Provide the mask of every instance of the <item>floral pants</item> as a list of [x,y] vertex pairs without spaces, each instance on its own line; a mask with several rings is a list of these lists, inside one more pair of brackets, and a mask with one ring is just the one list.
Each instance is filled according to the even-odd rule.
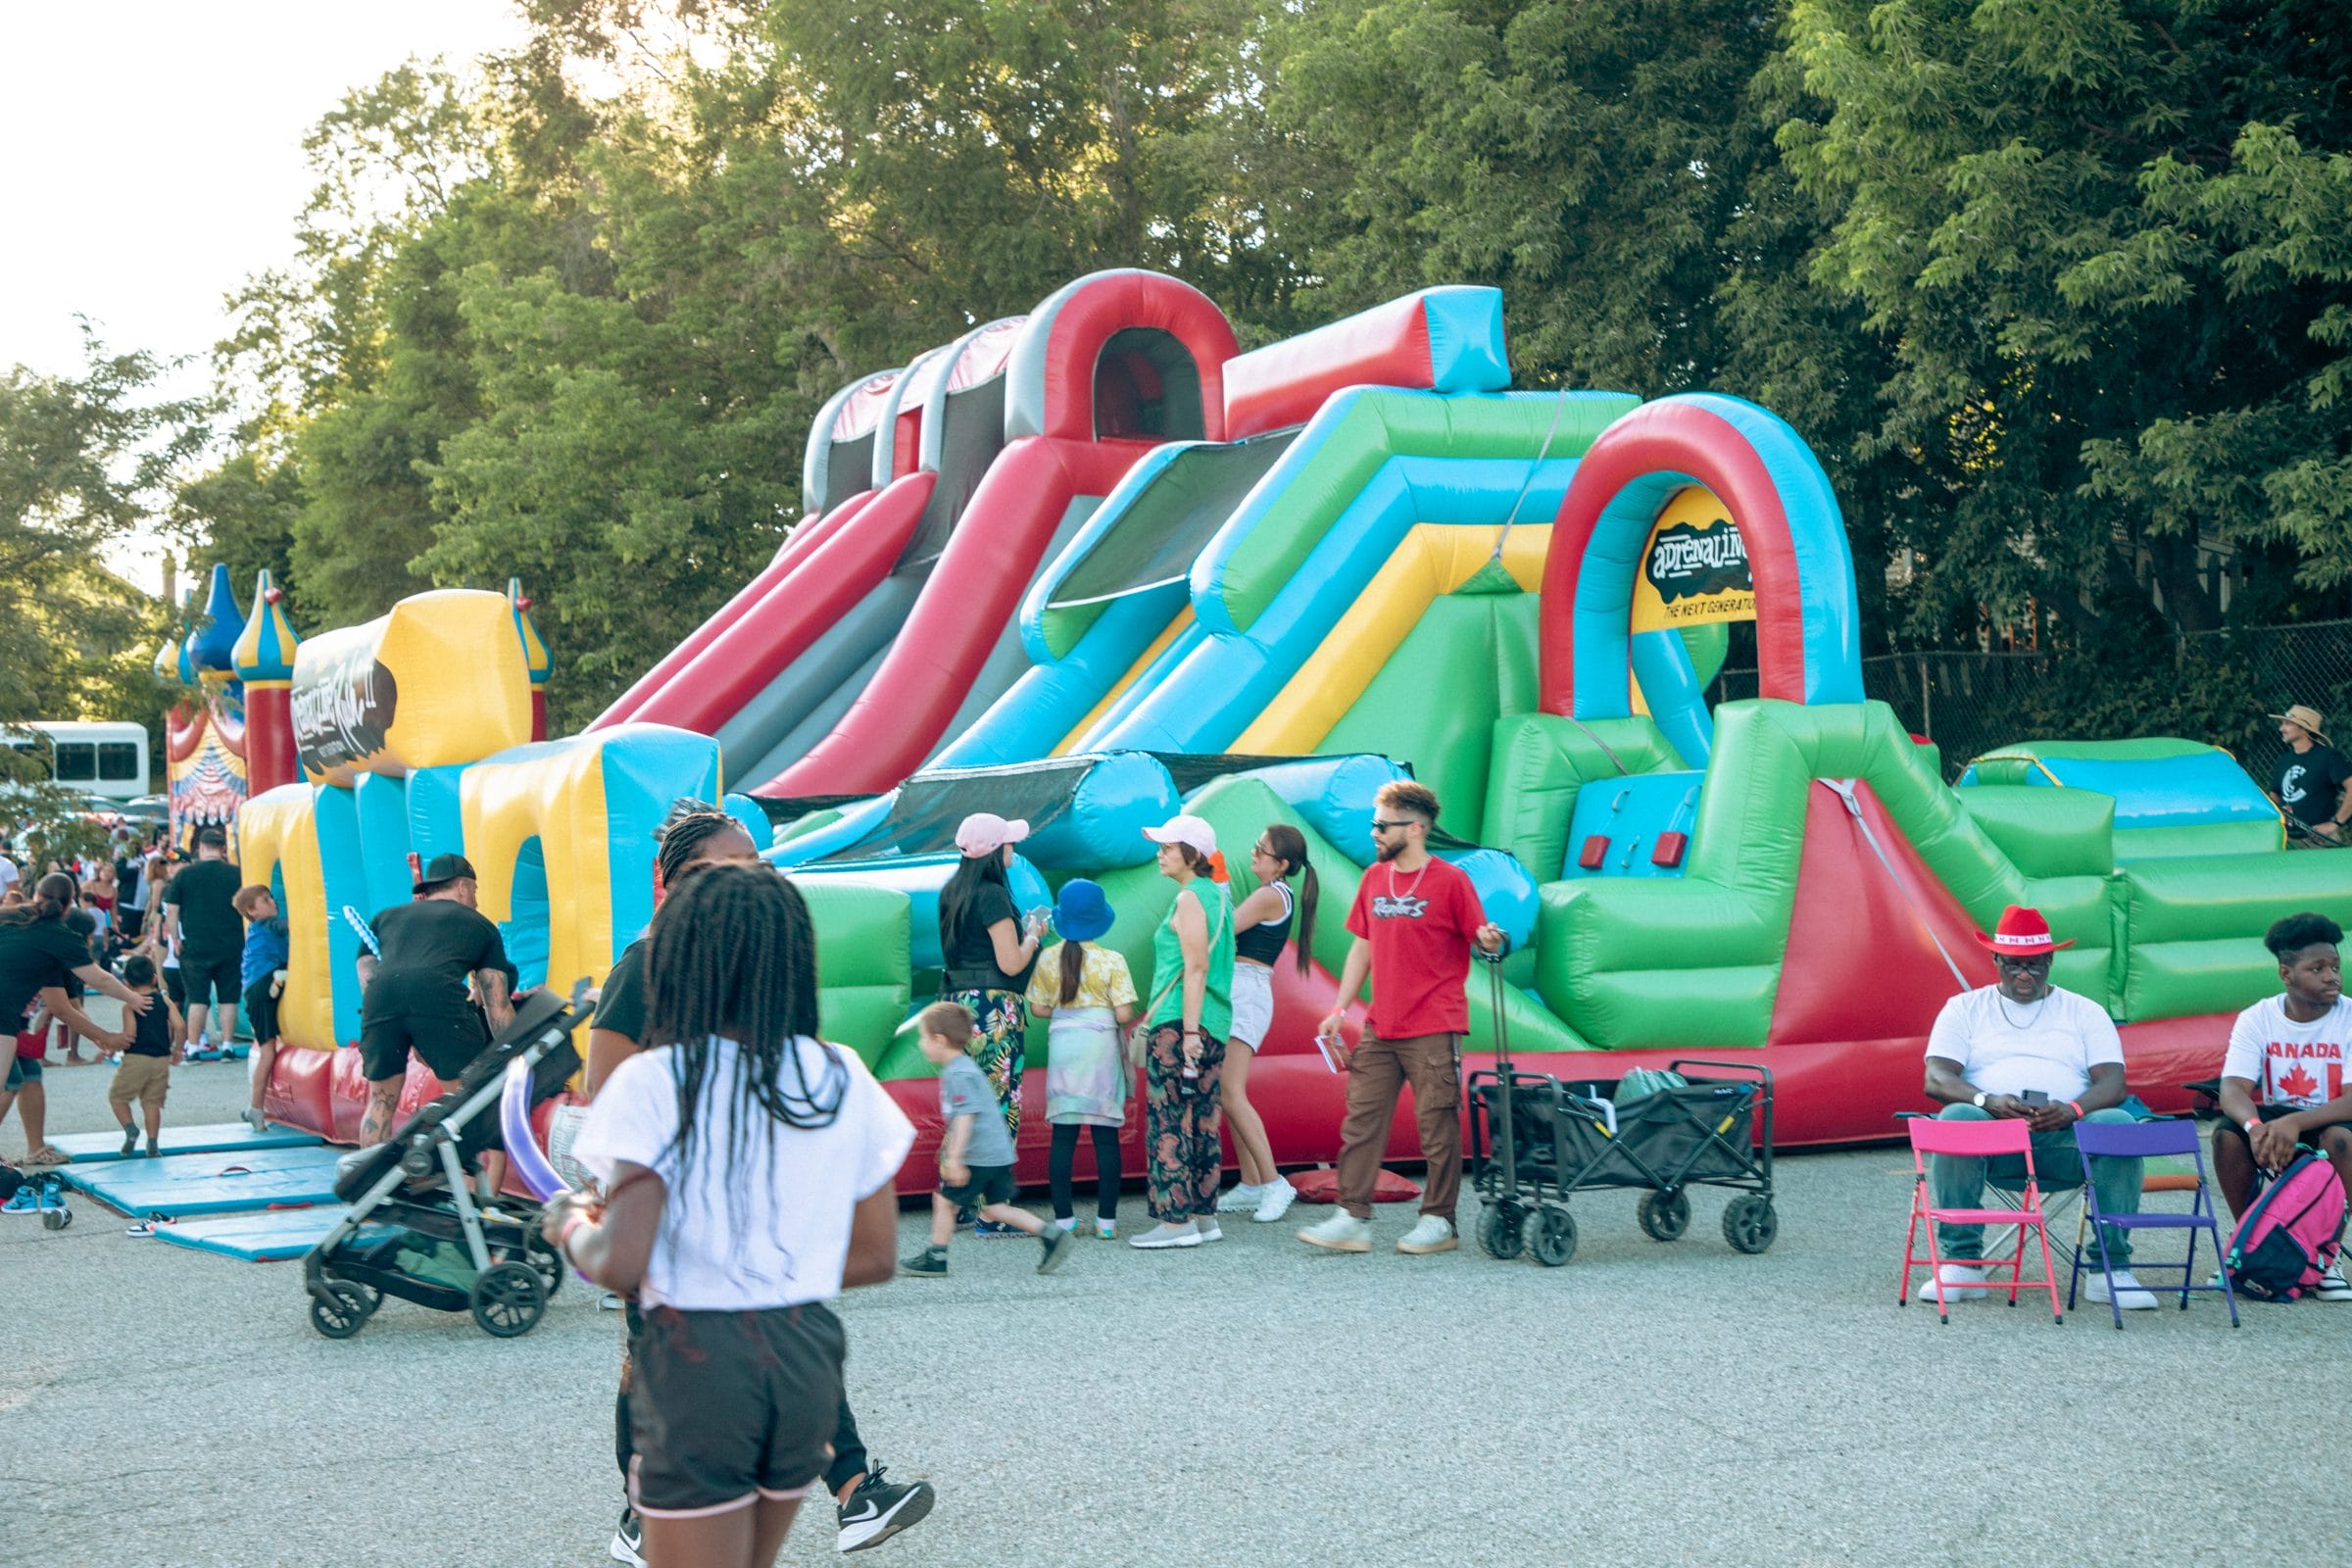
[[1214,1214],[1221,1172],[1221,1082],[1226,1044],[1207,1034],[1201,1035],[1198,1093],[1188,1097],[1179,1092],[1184,1059],[1181,1024],[1171,1022],[1155,1028],[1150,1036],[1146,1066],[1146,1131],[1148,1205],[1152,1217],[1173,1225]]
[[1007,1131],[1017,1147],[1020,1118],[1019,1096],[1028,1024],[1027,1003],[1022,993],[998,990],[967,990],[949,993],[943,1000],[959,1003],[972,1012],[976,1026],[966,1051],[996,1090]]

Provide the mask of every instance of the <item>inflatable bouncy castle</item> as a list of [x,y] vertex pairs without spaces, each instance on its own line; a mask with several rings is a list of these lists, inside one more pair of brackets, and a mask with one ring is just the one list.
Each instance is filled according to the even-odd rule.
[[[2165,740],[2027,742],[1979,759],[1949,786],[1943,760],[1863,693],[1854,565],[1831,485],[1799,435],[1771,412],[1729,396],[1513,390],[1496,291],[1436,287],[1246,354],[1212,302],[1171,276],[1112,270],[841,391],[808,435],[802,522],[767,567],[576,738],[532,744],[527,624],[516,594],[438,592],[300,648],[291,699],[303,777],[246,806],[247,867],[279,880],[298,939],[289,1038],[329,1049],[357,1033],[351,928],[340,916],[407,897],[406,857],[462,848],[529,980],[596,977],[650,916],[650,829],[671,796],[717,790],[808,897],[819,926],[823,1021],[934,1128],[927,1067],[899,1026],[938,986],[936,906],[962,814],[981,808],[1031,820],[1014,892],[1029,906],[1077,874],[1102,882],[1119,917],[1109,936],[1150,995],[1150,937],[1171,898],[1139,828],[1190,809],[1238,849],[1276,819],[1299,828],[1325,888],[1309,969],[1276,967],[1276,1017],[1251,1087],[1285,1163],[1333,1155],[1344,1090],[1311,1042],[1348,940],[1339,917],[1369,861],[1373,791],[1408,772],[1440,793],[1448,847],[1512,941],[1499,1020],[1481,981],[1470,993],[1474,1059],[1503,1027],[1524,1066],[1603,1080],[1690,1052],[1772,1065],[1784,1143],[1882,1138],[1920,1098],[1921,1052],[1940,1004],[1993,974],[1975,937],[2011,902],[2038,905],[2065,940],[2053,979],[2103,1004],[2122,1025],[2133,1090],[2162,1106],[2217,1066],[2230,1013],[2276,986],[2259,935],[2273,918],[2352,894],[2352,858],[2284,854],[2278,819],[2226,754]],[[332,1131],[356,1121],[357,1076],[323,1050],[279,1070],[285,1119]],[[1710,705],[1706,694],[1735,621],[1754,621],[1761,696]],[[1043,1175],[1043,1119],[1024,1119],[1023,1177]],[[910,1189],[932,1180],[927,1139],[906,1168]]]
[[237,658],[246,617],[236,605],[225,565],[215,565],[201,611],[192,588],[183,611],[183,633],[163,646],[154,664],[159,678],[181,685],[184,694],[165,719],[166,774],[171,843],[179,850],[192,854],[195,835],[205,827],[220,826],[229,833],[233,850],[239,811],[250,791],[247,733],[247,705],[251,692],[240,676]]

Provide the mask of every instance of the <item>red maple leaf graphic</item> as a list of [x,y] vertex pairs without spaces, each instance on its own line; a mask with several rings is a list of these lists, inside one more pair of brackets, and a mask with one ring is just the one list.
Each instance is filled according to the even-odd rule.
[[2291,1097],[2300,1098],[2311,1096],[2319,1087],[2318,1080],[2301,1064],[2297,1064],[2291,1071],[2278,1081],[2277,1087],[2281,1094]]

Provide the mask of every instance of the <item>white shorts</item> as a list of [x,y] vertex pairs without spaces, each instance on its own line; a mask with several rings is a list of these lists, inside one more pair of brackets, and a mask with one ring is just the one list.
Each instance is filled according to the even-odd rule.
[[1255,1052],[1262,1044],[1270,1027],[1273,1012],[1272,972],[1270,967],[1238,959],[1233,966],[1231,985],[1232,1016],[1230,1044],[1245,1046]]

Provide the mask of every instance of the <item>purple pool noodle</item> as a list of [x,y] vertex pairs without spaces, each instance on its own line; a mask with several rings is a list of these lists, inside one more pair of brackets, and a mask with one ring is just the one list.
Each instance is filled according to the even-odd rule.
[[536,1200],[544,1204],[567,1189],[540,1148],[530,1126],[529,1105],[531,1071],[528,1064],[517,1059],[507,1069],[501,1102],[500,1120],[507,1156],[519,1180]]

